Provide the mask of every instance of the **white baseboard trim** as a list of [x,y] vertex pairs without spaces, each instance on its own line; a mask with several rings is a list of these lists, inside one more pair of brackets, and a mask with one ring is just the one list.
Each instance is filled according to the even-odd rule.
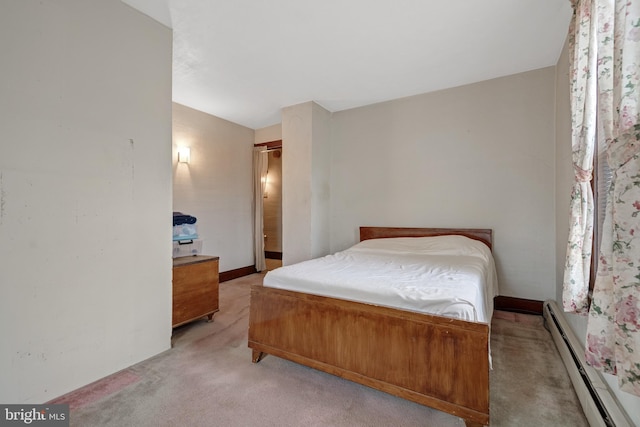
[[632,427],[633,425],[599,372],[586,364],[583,345],[575,336],[555,301],[545,301],[543,305],[543,314],[547,328],[551,334],[568,372],[577,395],[583,408],[586,417],[592,427]]

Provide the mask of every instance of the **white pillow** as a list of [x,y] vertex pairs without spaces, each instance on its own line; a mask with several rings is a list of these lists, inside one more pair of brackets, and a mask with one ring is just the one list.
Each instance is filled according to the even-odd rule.
[[352,246],[349,250],[355,251],[378,252],[431,255],[447,255],[478,256],[484,259],[490,259],[492,255],[490,250],[487,245],[480,241],[469,238],[465,236],[455,235],[442,235],[444,236],[424,237],[405,237],[391,238],[371,239],[360,242]]

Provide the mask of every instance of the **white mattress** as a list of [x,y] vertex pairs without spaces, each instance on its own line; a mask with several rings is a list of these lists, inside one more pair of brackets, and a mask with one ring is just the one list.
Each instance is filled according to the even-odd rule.
[[490,323],[493,310],[493,298],[498,292],[495,264],[490,250],[484,243],[462,236],[439,236],[435,237],[372,239],[363,241],[341,252],[269,271],[264,278],[264,286],[284,289],[363,302],[484,323]]

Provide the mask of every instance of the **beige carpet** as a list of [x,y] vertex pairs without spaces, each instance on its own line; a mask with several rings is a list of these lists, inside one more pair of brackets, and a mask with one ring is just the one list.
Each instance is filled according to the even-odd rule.
[[[171,350],[55,400],[71,404],[71,426],[410,426],[459,427],[465,425],[459,418],[272,356],[267,356],[258,364],[251,363],[251,352],[247,347],[249,285],[260,281],[262,276],[257,274],[220,284],[220,311],[211,323],[200,321],[175,329]],[[492,325],[492,349],[494,368],[491,374],[491,426],[588,426],[562,363],[549,334],[543,327],[541,317],[497,312]]]

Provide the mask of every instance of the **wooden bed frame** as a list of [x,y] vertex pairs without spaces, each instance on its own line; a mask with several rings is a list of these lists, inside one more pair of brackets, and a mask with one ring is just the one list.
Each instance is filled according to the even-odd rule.
[[[467,427],[489,425],[489,325],[415,312],[273,288],[259,286],[252,286],[250,308],[248,345],[253,351],[252,362],[257,363],[267,353],[362,384],[463,418]],[[360,241],[374,238],[434,236],[451,234],[462,235],[481,241],[492,247],[492,231],[488,229],[459,229],[360,227]]]

